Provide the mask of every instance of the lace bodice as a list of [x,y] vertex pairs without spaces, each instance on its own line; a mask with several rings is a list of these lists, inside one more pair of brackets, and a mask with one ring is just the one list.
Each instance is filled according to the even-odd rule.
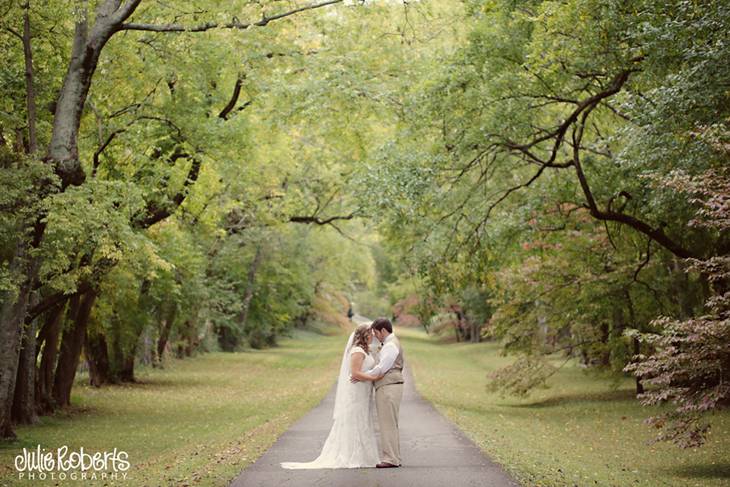
[[375,360],[372,354],[366,353],[362,347],[358,346],[354,346],[350,352],[351,355],[355,353],[361,353],[365,355],[365,358],[362,365],[361,369],[363,372],[368,370],[375,366]]

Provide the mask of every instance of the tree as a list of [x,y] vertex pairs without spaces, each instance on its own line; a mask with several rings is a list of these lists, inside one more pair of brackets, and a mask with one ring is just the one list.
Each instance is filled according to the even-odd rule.
[[[660,334],[665,323],[653,320],[662,315],[681,322],[696,315],[713,293],[709,273],[687,272],[687,258],[704,261],[725,256],[730,248],[727,232],[687,224],[694,219],[694,205],[675,190],[660,182],[680,169],[691,178],[728,165],[728,153],[718,149],[727,134],[728,96],[724,81],[728,76],[728,7],[721,2],[585,2],[469,2],[464,25],[469,32],[463,46],[443,58],[441,69],[404,97],[403,130],[374,152],[361,177],[365,185],[388,188],[366,209],[386,219],[384,234],[407,254],[413,270],[442,299],[455,289],[479,288],[493,313],[489,327],[494,336],[503,340],[504,351],[520,356],[514,367],[495,374],[493,385],[524,394],[553,372],[544,358],[551,353],[580,361],[589,369],[610,369],[619,374],[636,354],[652,355],[654,343],[623,334],[628,329]],[[645,382],[639,375],[635,386],[641,394]]]
[[[654,333],[639,333],[635,330],[627,331],[652,347],[654,353],[638,355],[635,362],[625,368],[653,388],[638,396],[644,406],[672,402],[674,409],[666,413],[650,417],[646,422],[662,430],[655,440],[672,442],[684,448],[699,447],[705,442],[710,426],[704,419],[710,414],[730,405],[730,389],[727,384],[726,372],[730,363],[730,254],[703,259],[691,259],[687,271],[705,274],[714,289],[705,304],[705,313],[683,320],[665,316],[656,319],[652,324],[661,331]],[[709,170],[700,176],[691,177],[680,171],[664,182],[667,186],[688,195],[692,202],[699,205],[698,218],[690,223],[722,233],[730,231],[730,178],[725,170]],[[726,146],[719,145],[718,150],[727,151]]]
[[[266,8],[258,21],[240,22],[234,15],[229,22],[209,22],[193,25],[128,22],[132,14],[157,16],[164,13],[151,6],[138,12],[140,0],[104,0],[97,5],[92,19],[87,2],[79,2],[74,19],[74,30],[70,56],[61,88],[53,100],[54,112],[46,154],[43,159],[58,177],[58,185],[51,179],[42,181],[37,191],[40,199],[84,185],[88,175],[80,156],[78,137],[84,110],[102,53],[114,35],[126,31],[173,32],[204,32],[216,29],[244,30],[255,27],[261,27],[293,15],[338,3],[342,0],[333,0],[301,5],[290,10],[268,13]],[[6,349],[0,356],[0,421],[4,435],[11,436],[10,412],[19,357],[21,331],[25,322],[32,290],[38,287],[38,271],[47,263],[39,260],[36,250],[44,245],[46,228],[45,213],[41,212],[27,223],[32,229],[31,233],[18,239],[13,245],[15,250],[7,259],[7,268],[16,284],[12,291],[3,296],[0,327]],[[72,376],[56,383],[65,384],[58,396],[64,403],[68,397],[68,386],[72,381],[89,314],[85,309],[93,307],[98,282],[79,282],[69,306],[74,307],[78,297],[83,306],[81,314],[73,312],[68,315],[78,325],[61,345],[60,368]],[[36,142],[35,119],[35,92],[33,86],[32,51],[30,47],[30,17],[32,13],[27,6],[24,12],[24,29],[23,42],[26,71],[26,96],[29,120],[30,150],[34,150]],[[179,207],[186,194],[171,198],[172,206],[149,206],[148,216],[136,221],[143,227],[147,227],[170,215],[175,207]],[[173,160],[183,157],[194,160],[184,186],[196,181],[200,162],[196,155],[173,150]],[[119,129],[110,133],[94,153],[92,171],[95,176],[100,155],[117,135],[127,129]],[[52,304],[58,305],[65,304],[68,298],[65,294],[51,297]],[[88,268],[94,264],[91,253],[79,256]],[[253,14],[261,11],[261,6],[251,6],[246,12]],[[61,7],[54,4],[47,7],[56,15]],[[22,132],[18,131],[16,146],[22,146]],[[8,27],[9,32],[18,33]]]

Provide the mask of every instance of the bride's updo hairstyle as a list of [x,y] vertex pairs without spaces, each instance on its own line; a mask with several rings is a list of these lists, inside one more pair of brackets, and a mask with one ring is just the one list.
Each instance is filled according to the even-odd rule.
[[355,331],[353,341],[353,346],[359,346],[364,350],[366,354],[369,353],[370,335],[371,331],[369,325],[364,324],[358,326]]

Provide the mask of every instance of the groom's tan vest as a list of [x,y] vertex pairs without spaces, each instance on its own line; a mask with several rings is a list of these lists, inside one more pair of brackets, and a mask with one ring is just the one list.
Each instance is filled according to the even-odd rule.
[[404,363],[403,356],[403,350],[397,337],[392,334],[392,340],[398,349],[399,353],[393,365],[384,376],[381,380],[373,382],[376,390],[384,385],[403,383],[403,376],[402,372]]

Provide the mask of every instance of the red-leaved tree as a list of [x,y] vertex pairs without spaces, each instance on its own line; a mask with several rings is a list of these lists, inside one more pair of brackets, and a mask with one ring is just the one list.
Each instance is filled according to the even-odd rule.
[[[654,320],[653,325],[661,329],[661,333],[634,334],[643,342],[649,344],[655,352],[649,356],[637,355],[634,363],[624,368],[643,380],[649,389],[638,397],[644,405],[673,404],[672,410],[649,418],[646,422],[661,430],[655,441],[670,441],[683,448],[695,447],[703,444],[710,428],[706,415],[730,405],[730,253],[721,253],[705,260],[688,259],[688,272],[699,272],[707,279],[712,291],[705,304],[704,314],[682,321],[665,317]],[[730,230],[730,173],[726,170],[711,170],[693,178],[682,173],[674,173],[664,184],[689,196],[691,201],[699,206],[697,217],[689,224],[707,228],[726,236]]]

